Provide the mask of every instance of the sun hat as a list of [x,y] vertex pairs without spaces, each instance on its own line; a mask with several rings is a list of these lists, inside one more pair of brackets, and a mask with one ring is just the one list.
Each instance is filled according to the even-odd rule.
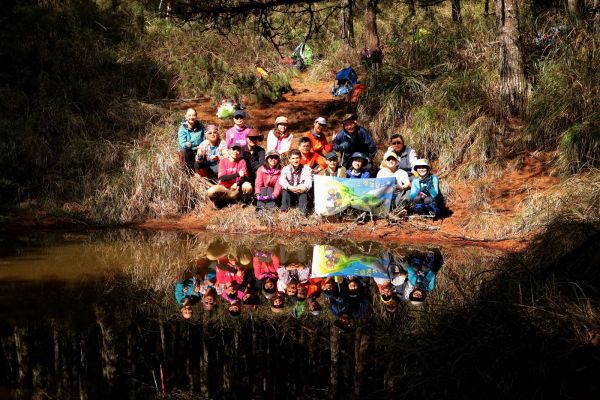
[[248,132],[247,137],[263,137],[265,136],[256,129],[252,129]]
[[430,169],[430,165],[428,160],[426,159],[418,159],[415,163],[414,168],[415,170],[420,167],[425,167],[428,169]]
[[394,158],[397,162],[399,159],[396,153],[391,151],[389,151],[385,153],[383,157],[383,160],[387,160],[390,157]]
[[270,150],[266,153],[265,158],[266,159],[270,157],[278,157],[276,158],[281,159],[281,157],[277,150]]
[[330,152],[325,155],[326,160],[338,159],[339,161],[339,158],[336,152]]
[[357,158],[359,158],[363,160],[367,163],[369,162],[368,156],[367,158],[363,153],[359,152],[354,152],[351,156],[350,158],[351,160]]
[[351,120],[356,121],[357,117],[356,116],[354,113],[348,113],[344,115],[342,119],[342,122],[344,122],[348,120]]
[[284,116],[280,116],[276,118],[275,123],[276,126],[280,124],[288,124],[288,118]]
[[239,118],[237,117],[244,118],[246,117],[246,113],[242,110],[236,110],[233,115],[233,118]]

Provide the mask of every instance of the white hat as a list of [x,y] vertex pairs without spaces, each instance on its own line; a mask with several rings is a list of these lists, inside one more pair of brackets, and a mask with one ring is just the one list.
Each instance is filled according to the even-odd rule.
[[396,153],[392,151],[389,151],[385,153],[383,157],[383,160],[387,160],[389,157],[393,157],[396,161],[398,161],[398,157]]
[[415,170],[420,167],[425,167],[429,169],[430,169],[430,165],[428,160],[426,159],[418,159],[415,163],[414,168]]
[[276,126],[280,124],[288,124],[288,118],[284,116],[280,116],[276,118],[275,123]]
[[325,118],[323,117],[318,117],[314,122],[319,124],[322,125],[326,126],[327,124],[327,122]]

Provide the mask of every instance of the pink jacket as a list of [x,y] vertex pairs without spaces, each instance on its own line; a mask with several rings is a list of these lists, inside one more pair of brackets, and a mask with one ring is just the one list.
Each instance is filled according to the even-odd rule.
[[271,262],[261,261],[258,256],[253,257],[253,262],[254,272],[256,279],[278,278],[277,270],[280,266],[279,258],[275,255],[271,253]]
[[281,173],[281,169],[268,169],[264,166],[261,166],[257,171],[256,175],[255,186],[255,193],[260,194],[262,188],[269,187],[273,188],[273,200],[279,197],[281,193],[281,186],[279,180]]
[[230,148],[232,143],[237,143],[244,149],[247,145],[247,135],[250,131],[250,128],[246,127],[240,129],[235,125],[226,131],[226,142],[227,148]]

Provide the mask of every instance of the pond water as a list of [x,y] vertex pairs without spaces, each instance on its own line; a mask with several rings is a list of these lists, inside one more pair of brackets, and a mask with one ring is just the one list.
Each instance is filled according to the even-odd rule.
[[502,254],[474,247],[449,248],[348,241],[337,238],[192,234],[124,230],[105,232],[77,233],[41,233],[33,235],[0,237],[0,398],[128,398],[166,396],[174,398],[297,398],[330,397],[377,398],[394,393],[406,372],[398,369],[392,349],[405,346],[429,328],[445,311],[469,300]]

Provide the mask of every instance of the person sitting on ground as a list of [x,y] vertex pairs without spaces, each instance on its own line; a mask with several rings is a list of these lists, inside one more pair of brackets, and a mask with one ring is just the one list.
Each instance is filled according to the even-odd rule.
[[[333,150],[342,154],[341,163],[346,169],[350,169],[351,159],[351,155],[357,152],[365,154],[369,161],[374,159],[376,152],[376,146],[371,135],[365,128],[358,125],[356,119],[356,115],[352,114],[346,114],[342,119],[343,129],[337,133],[333,141]],[[365,169],[371,169],[369,164]]]
[[300,162],[302,165],[306,165],[316,174],[325,169],[327,166],[325,158],[313,151],[312,150],[310,138],[303,137],[299,140],[299,144],[298,148],[301,154],[301,158]]
[[279,257],[275,254],[269,252],[257,251],[253,259],[253,268],[255,277],[257,281],[257,286],[262,289],[263,294],[266,298],[270,298],[275,294],[278,275],[277,270],[280,266]]
[[423,214],[428,213],[429,216],[434,218],[438,217],[441,211],[441,195],[439,189],[439,180],[437,176],[431,173],[429,162],[425,159],[419,159],[415,164],[415,170],[418,175],[418,179],[413,179],[409,199],[413,201],[415,210],[419,214]]
[[285,303],[285,298],[283,293],[279,292],[277,292],[271,299],[270,303],[271,309],[271,310],[274,314],[278,314],[282,313]]
[[346,171],[346,178],[355,179],[361,179],[370,178],[370,172],[364,169],[370,160],[363,154],[359,152],[352,153],[352,155],[350,160],[351,162],[350,168]]
[[204,139],[204,126],[197,118],[197,114],[195,109],[189,107],[178,129],[178,145],[185,172],[191,175],[194,173],[195,162],[196,160],[195,155],[198,147]]
[[[392,152],[396,154],[398,159],[398,169],[404,170],[408,174],[409,178],[414,179],[415,177],[414,172],[414,166],[417,160],[417,155],[415,150],[410,147],[405,145],[405,142],[403,136],[399,134],[393,134],[390,138],[391,145],[387,149],[386,153]],[[382,163],[382,168],[385,163],[385,157]]]
[[196,168],[200,173],[201,176],[205,176],[211,179],[216,179],[218,176],[218,166],[219,160],[228,156],[228,151],[225,141],[220,138],[217,126],[212,124],[211,124],[206,127],[205,133],[206,139],[198,146],[196,154]]
[[396,184],[392,200],[392,208],[404,208],[409,199],[411,183],[408,174],[403,170],[398,168],[398,156],[393,152],[387,152],[384,156],[382,167],[377,174],[377,178],[394,177],[396,178]]
[[251,129],[247,136],[247,146],[242,148],[243,156],[248,168],[248,180],[253,186],[255,183],[257,170],[265,163],[265,149],[259,145],[263,141],[264,137],[257,129]]
[[299,150],[294,149],[290,153],[289,165],[282,169],[279,181],[282,189],[282,196],[281,211],[286,212],[293,205],[297,203],[298,207],[302,213],[306,215],[308,211],[308,193],[312,186],[312,172],[310,168],[300,163],[301,154]]
[[328,152],[332,151],[333,147],[332,145],[328,143],[324,130],[327,125],[327,120],[323,117],[318,117],[314,122],[313,128],[304,135],[311,141],[312,151],[324,157]]
[[247,144],[247,136],[250,131],[250,128],[246,126],[245,121],[246,117],[246,113],[242,110],[236,110],[233,115],[234,126],[226,131],[226,144],[228,148],[231,148],[232,144],[236,143],[243,149]]
[[267,153],[266,160],[263,165],[257,170],[255,185],[256,209],[274,209],[279,201],[281,194],[281,186],[279,182],[281,174],[280,156],[278,152],[274,150],[272,150]]
[[283,116],[278,116],[275,121],[275,128],[269,131],[267,138],[267,151],[276,150],[280,155],[287,154],[290,150],[292,145],[293,139],[293,135],[288,130],[289,125],[287,117]]
[[237,318],[240,316],[241,312],[241,306],[242,304],[240,300],[236,300],[232,302],[231,302],[228,307],[228,311],[231,318]]
[[191,306],[200,299],[199,290],[196,290],[197,282],[195,278],[189,278],[182,281],[177,281],[175,288],[175,295],[177,303],[182,306],[180,310],[183,318],[188,319],[192,317],[193,311]]
[[346,168],[342,166],[339,166],[339,159],[337,153],[333,152],[330,152],[325,155],[327,166],[324,170],[320,171],[318,175],[325,176],[329,176],[345,178],[346,176]]
[[243,195],[250,195],[252,192],[252,185],[246,181],[248,177],[247,169],[245,161],[240,156],[241,146],[235,142],[229,150],[228,157],[219,161],[218,174],[219,183],[211,187],[207,190],[207,195],[212,201],[216,201],[222,199],[230,201],[234,201],[238,199]]

